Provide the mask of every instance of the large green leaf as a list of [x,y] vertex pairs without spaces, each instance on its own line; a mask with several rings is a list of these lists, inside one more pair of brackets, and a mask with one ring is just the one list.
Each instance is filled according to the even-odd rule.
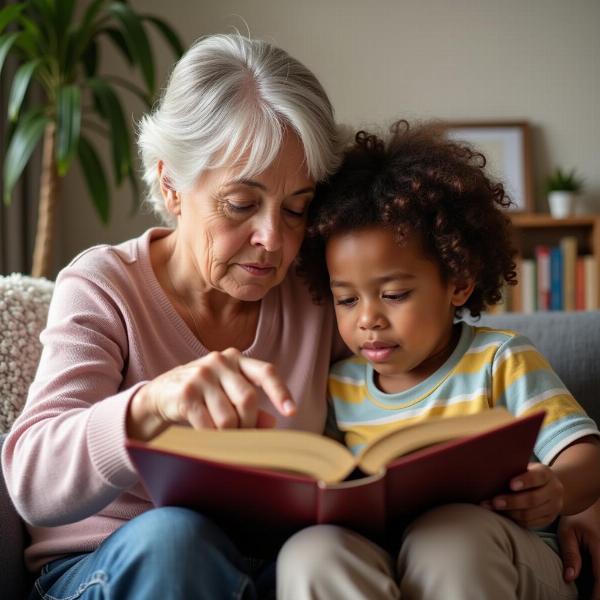
[[55,17],[54,20],[57,33],[59,38],[66,33],[72,21],[76,0],[53,0],[54,8],[54,13]]
[[184,52],[184,47],[179,37],[175,32],[164,20],[152,15],[144,15],[143,19],[148,21],[154,25],[160,32],[171,47],[176,57],[179,58]]
[[130,48],[123,33],[119,29],[112,27],[107,27],[102,30],[109,38],[125,59],[130,66],[135,65],[135,59],[130,50]]
[[6,7],[0,10],[0,33],[4,30],[7,25],[16,21],[18,17],[25,7],[25,3],[21,3],[19,4],[13,4]]
[[20,48],[25,55],[31,59],[35,59],[41,57],[47,58],[49,53],[48,40],[35,22],[24,15],[20,15],[18,19],[19,23],[22,28],[21,34],[16,42],[16,47]]
[[23,171],[40,139],[44,132],[46,125],[50,122],[50,118],[39,111],[39,109],[28,113],[20,120],[11,138],[4,161],[4,170],[3,174],[4,182],[4,201],[7,205],[10,203],[12,192],[16,183]]
[[155,76],[154,61],[150,44],[140,18],[130,7],[123,3],[115,2],[108,7],[108,11],[119,21],[123,28],[123,33],[130,53],[141,70],[148,90],[153,93],[155,88]]
[[93,39],[88,43],[81,57],[86,75],[89,77],[94,77],[96,74],[98,66],[98,62],[99,52],[97,40]]
[[76,152],[78,145],[80,133],[81,117],[81,89],[76,85],[68,85],[60,88],[57,97],[57,115],[56,150],[57,168],[59,176],[64,176],[68,171],[72,159]]
[[77,38],[75,43],[73,60],[76,61],[85,56],[88,51],[90,46],[96,44],[95,38],[100,28],[101,19],[99,16],[105,0],[94,0],[87,8],[79,26],[74,32]]
[[20,36],[20,32],[11,32],[0,35],[0,75],[6,58],[12,47]]
[[124,115],[120,100],[112,88],[104,81],[98,78],[92,78],[88,80],[88,84],[92,91],[95,100],[101,108],[100,115],[108,122],[111,132],[111,143],[113,159],[113,164],[116,181],[120,184],[125,176],[127,176],[131,169],[131,165],[129,131]]
[[99,216],[102,222],[108,224],[110,217],[110,206],[107,182],[104,169],[98,156],[91,143],[82,135],[79,140],[78,153],[79,161],[83,171],[84,177],[94,205]]
[[118,76],[106,75],[105,79],[117,85],[126,89],[135,95],[144,103],[147,108],[151,108],[152,104],[152,98],[146,91],[142,89],[138,86],[123,78]]
[[22,64],[16,72],[13,81],[10,93],[8,105],[8,119],[14,122],[18,117],[22,103],[32,78],[36,70],[41,63],[41,58]]

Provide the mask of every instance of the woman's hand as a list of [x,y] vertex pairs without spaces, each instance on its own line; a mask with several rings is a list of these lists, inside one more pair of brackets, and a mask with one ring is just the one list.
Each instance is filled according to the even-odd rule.
[[526,472],[512,479],[510,483],[511,493],[497,496],[481,505],[501,512],[523,527],[530,528],[542,527],[551,523],[559,516],[563,508],[564,494],[564,486],[555,472],[549,467],[540,463],[530,463]]
[[172,423],[188,424],[197,429],[207,428],[218,429],[274,426],[274,417],[258,410],[257,387],[261,388],[281,415],[290,416],[295,412],[295,405],[288,389],[276,372],[272,364],[243,356],[237,349],[230,348],[220,352],[212,352],[206,356],[168,371],[141,387],[131,400],[127,420],[127,432],[129,437],[144,440],[152,438]]
[[562,517],[559,522],[558,535],[564,567],[564,579],[568,582],[574,581],[580,575],[582,564],[582,549],[589,553],[594,583],[593,591],[590,600],[600,600],[600,499],[586,510],[575,515]]

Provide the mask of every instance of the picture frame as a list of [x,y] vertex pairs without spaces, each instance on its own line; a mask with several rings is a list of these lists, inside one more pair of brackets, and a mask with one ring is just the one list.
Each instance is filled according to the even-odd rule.
[[525,121],[506,122],[502,121],[490,122],[447,122],[443,125],[445,133],[448,138],[466,143],[474,149],[482,152],[486,159],[486,171],[493,178],[503,183],[507,194],[513,203],[508,210],[516,212],[530,213],[534,211],[534,193],[531,148],[531,129],[529,123]]

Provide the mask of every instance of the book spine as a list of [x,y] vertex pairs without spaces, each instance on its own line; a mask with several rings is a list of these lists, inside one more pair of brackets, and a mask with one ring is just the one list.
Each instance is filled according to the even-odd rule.
[[591,255],[584,256],[585,288],[585,310],[594,310],[598,309],[598,282],[595,256]]
[[578,256],[576,263],[576,274],[575,278],[576,298],[576,310],[581,311],[586,309],[586,303],[585,272],[585,264],[583,256]]
[[563,280],[562,255],[561,247],[552,247],[550,253],[550,309],[559,311],[563,309],[563,300],[562,295],[563,287],[562,278]]
[[577,238],[573,236],[566,236],[560,240],[560,247],[562,254],[562,291],[563,309],[569,311],[575,310],[576,306],[576,287],[575,283],[576,273],[577,251]]
[[537,279],[537,306],[538,310],[549,310],[550,306],[550,248],[547,246],[536,246],[535,250]]
[[534,313],[537,307],[536,286],[536,264],[534,259],[523,259],[521,262],[521,283],[522,307],[523,313],[529,314]]

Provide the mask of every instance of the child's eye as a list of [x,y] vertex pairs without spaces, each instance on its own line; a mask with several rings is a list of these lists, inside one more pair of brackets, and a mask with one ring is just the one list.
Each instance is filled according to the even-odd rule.
[[354,297],[351,297],[347,298],[339,298],[335,300],[335,304],[340,306],[344,306],[348,307],[352,306],[357,303],[355,302],[358,300]]
[[412,291],[404,291],[406,292],[391,293],[387,293],[383,294],[383,298],[387,300],[390,300],[395,302],[399,302],[405,300],[410,296],[411,292]]

